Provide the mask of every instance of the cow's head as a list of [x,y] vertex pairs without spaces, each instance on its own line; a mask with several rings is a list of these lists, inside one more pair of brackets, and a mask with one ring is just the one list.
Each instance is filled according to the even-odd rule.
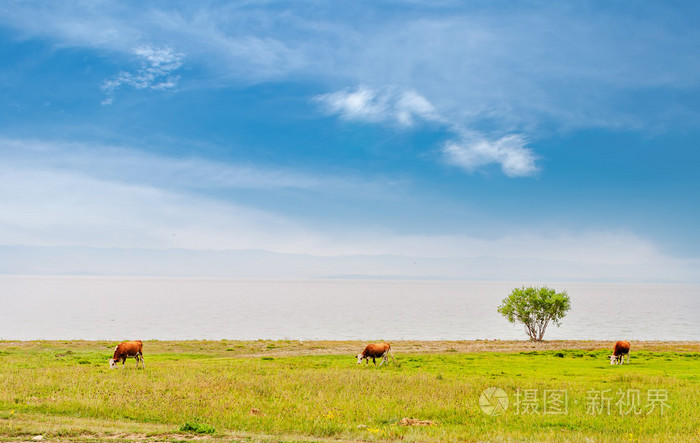
[[117,368],[117,361],[115,359],[111,358],[109,360],[110,369],[114,369]]
[[613,365],[618,364],[618,363],[620,359],[619,357],[614,355],[610,355],[610,364]]
[[358,360],[357,363],[357,364],[361,364],[363,359],[365,358],[362,353],[361,353],[356,356]]

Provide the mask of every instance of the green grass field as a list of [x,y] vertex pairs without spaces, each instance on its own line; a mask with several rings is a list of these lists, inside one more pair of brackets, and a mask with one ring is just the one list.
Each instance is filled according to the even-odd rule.
[[[123,370],[109,370],[107,362],[115,342],[0,342],[0,441],[28,441],[41,434],[45,441],[178,441],[201,437],[212,440],[277,441],[380,441],[393,440],[416,441],[494,440],[577,441],[588,439],[596,441],[700,441],[700,346],[692,343],[677,353],[672,346],[634,347],[630,365],[610,366],[608,348],[596,343],[573,342],[570,349],[545,344],[533,351],[523,342],[524,351],[501,352],[498,346],[479,352],[465,352],[456,345],[434,346],[417,342],[393,343],[397,364],[379,368],[358,366],[352,355],[362,344],[353,342],[227,341],[144,342],[146,370],[136,370],[133,358]],[[486,415],[479,404],[481,393],[489,387],[501,388],[508,396],[509,404],[502,415]],[[423,422],[407,426],[401,424],[402,418],[413,418]]]

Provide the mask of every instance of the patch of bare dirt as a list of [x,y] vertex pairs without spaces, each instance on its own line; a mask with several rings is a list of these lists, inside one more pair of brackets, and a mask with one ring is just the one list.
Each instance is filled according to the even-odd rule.
[[413,418],[403,417],[398,423],[399,425],[404,426],[435,426],[439,424],[435,421],[429,420],[422,420]]

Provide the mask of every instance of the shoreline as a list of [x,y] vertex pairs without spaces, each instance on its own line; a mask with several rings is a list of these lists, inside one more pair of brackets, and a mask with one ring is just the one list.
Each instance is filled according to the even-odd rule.
[[[327,354],[344,354],[355,355],[370,341],[352,340],[315,340],[309,341],[287,340],[152,340],[143,339],[145,353],[159,354],[186,350],[197,353],[211,353],[239,357],[253,357],[262,355],[279,357]],[[539,342],[524,340],[390,340],[394,353],[416,354],[433,353],[509,353],[541,351],[575,350],[594,351],[611,349],[616,340],[546,340]],[[124,340],[0,340],[0,349],[14,347],[33,349],[46,347],[71,348],[77,350],[112,349],[115,344]],[[632,344],[632,353],[639,351],[664,352],[700,352],[700,341],[629,340]]]

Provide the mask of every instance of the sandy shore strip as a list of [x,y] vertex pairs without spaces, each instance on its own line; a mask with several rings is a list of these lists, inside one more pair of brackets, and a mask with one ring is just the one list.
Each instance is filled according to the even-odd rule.
[[[390,342],[394,353],[442,353],[451,352],[464,353],[497,352],[509,353],[535,351],[543,351],[573,349],[587,351],[604,350],[612,349],[615,341],[592,340],[588,341],[576,340],[562,340],[535,342],[527,340],[486,340],[452,341],[431,341],[397,340]],[[292,356],[296,355],[325,354],[356,354],[369,342],[363,341],[319,341],[297,342],[292,341],[289,346],[285,346],[278,349],[267,349],[266,355]],[[638,341],[630,340],[632,347],[632,351],[679,352],[700,352],[700,341]],[[255,353],[249,356],[259,355]]]
[[[236,357],[287,356],[346,354],[354,356],[363,349],[367,343],[381,341],[381,339],[369,341],[347,340],[348,341],[324,340],[303,341],[295,340],[185,340],[171,341],[151,340],[141,338],[144,342],[144,350],[152,354],[188,352]],[[491,352],[513,353],[518,352],[564,350],[576,350],[591,351],[612,349],[615,340],[548,340],[537,342],[526,340],[454,340],[432,341],[410,340],[390,340],[393,352],[406,354],[425,353],[468,353]],[[37,341],[0,341],[0,349],[61,348],[77,350],[112,349],[118,341],[100,340],[96,341],[74,340],[41,340]],[[633,353],[639,351],[668,352],[700,352],[700,341],[637,341],[630,339]]]

